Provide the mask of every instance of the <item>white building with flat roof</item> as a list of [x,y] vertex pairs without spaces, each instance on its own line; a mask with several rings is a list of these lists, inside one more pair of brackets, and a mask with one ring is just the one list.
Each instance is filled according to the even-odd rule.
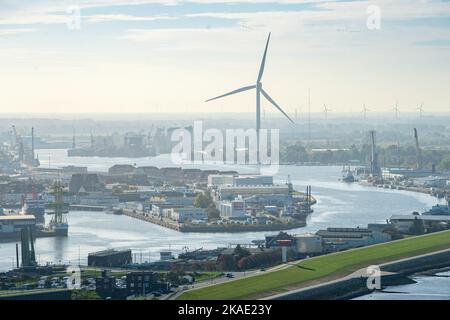
[[234,177],[233,175],[226,175],[214,174],[210,174],[212,175],[208,175],[208,187],[217,187],[227,185],[233,185]]
[[244,200],[241,199],[243,198],[237,198],[237,199],[230,201],[225,200],[220,202],[219,208],[220,214],[221,217],[230,219],[237,218],[244,218],[245,216],[245,204]]
[[0,237],[5,236],[11,235],[20,231],[23,227],[30,226],[34,227],[36,223],[35,216],[33,215],[15,214],[17,215],[0,215]]

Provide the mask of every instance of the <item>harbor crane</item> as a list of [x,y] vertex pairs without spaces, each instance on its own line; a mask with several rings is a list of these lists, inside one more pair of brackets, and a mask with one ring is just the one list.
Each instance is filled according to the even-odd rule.
[[12,129],[14,138],[14,143],[13,147],[14,147],[17,153],[19,162],[24,160],[24,147],[23,142],[21,137],[17,132],[15,125],[12,125]]
[[417,128],[414,128],[414,134],[416,153],[416,167],[418,170],[422,169],[422,154],[419,143],[418,134]]
[[371,147],[371,152],[370,163],[371,175],[374,176],[378,176],[381,174],[381,170],[378,164],[378,155],[376,151],[376,142],[375,138],[376,132],[373,130],[370,131]]

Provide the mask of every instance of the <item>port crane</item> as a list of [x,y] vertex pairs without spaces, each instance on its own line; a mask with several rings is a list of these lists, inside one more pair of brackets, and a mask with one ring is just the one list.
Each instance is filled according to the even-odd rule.
[[23,142],[21,137],[17,132],[15,125],[12,125],[13,137],[14,137],[13,141],[13,147],[16,151],[17,153],[18,159],[21,163],[24,159],[24,147]]
[[418,133],[417,128],[414,128],[414,134],[416,153],[416,166],[418,170],[422,169],[422,154],[421,149],[419,144]]
[[370,131],[371,147],[371,155],[370,159],[371,173],[372,176],[378,176],[381,174],[381,170],[378,164],[378,155],[376,151],[376,143],[375,138],[376,132],[373,130]]

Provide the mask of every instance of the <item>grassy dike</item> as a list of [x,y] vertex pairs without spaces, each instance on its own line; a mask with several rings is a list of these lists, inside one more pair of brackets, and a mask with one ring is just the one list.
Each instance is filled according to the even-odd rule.
[[316,257],[292,263],[292,265],[284,269],[268,272],[263,274],[235,280],[186,292],[179,297],[179,299],[190,300],[202,299],[209,300],[215,299],[219,300],[234,299],[255,299],[280,293],[293,289],[316,284],[345,276],[359,269],[370,265],[383,263],[450,248],[450,230],[436,233],[399,240],[386,243]]

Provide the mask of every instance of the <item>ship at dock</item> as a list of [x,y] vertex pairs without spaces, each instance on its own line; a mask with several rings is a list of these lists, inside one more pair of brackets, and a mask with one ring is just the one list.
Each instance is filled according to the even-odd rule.
[[66,217],[67,212],[68,214],[68,205],[64,201],[63,193],[64,194],[63,188],[60,181],[54,181],[53,190],[54,202],[49,204],[50,209],[48,213],[51,217],[49,224],[44,228],[40,232],[44,234],[47,233],[54,236],[61,236],[65,237],[68,236],[68,232],[69,226]]
[[350,168],[350,167],[345,168],[345,166],[342,171],[342,181],[348,183],[352,183],[356,181],[354,174]]

